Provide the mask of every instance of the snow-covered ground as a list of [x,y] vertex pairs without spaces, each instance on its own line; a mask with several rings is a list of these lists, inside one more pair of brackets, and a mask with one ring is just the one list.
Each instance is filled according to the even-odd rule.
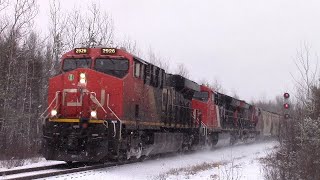
[[[32,159],[17,160],[5,161],[0,161],[0,171],[3,171],[17,169],[22,169],[34,167],[39,167],[58,164],[66,163],[62,161],[48,161],[43,158],[34,158]],[[16,165],[19,164],[19,166],[15,167],[10,167]],[[9,167],[11,168],[8,168]]]
[[47,178],[45,179],[113,179],[122,180],[135,179],[139,180],[148,179],[166,179],[170,180],[183,179],[205,179],[228,180],[228,179],[255,180],[263,179],[262,165],[259,163],[259,159],[266,156],[270,152],[274,150],[274,148],[278,143],[274,141],[267,141],[265,142],[260,142],[252,144],[245,144],[222,148],[209,151],[209,150],[200,151],[190,154],[171,156],[154,160],[148,160],[140,163],[130,164],[114,167],[77,173],[70,174]]

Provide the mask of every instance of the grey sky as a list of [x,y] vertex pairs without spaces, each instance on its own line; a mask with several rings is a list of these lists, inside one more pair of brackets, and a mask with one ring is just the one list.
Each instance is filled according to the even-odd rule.
[[[311,46],[314,53],[319,50],[320,44],[320,10],[320,1],[294,0],[206,0],[199,1],[185,0],[176,1],[170,0],[158,0],[154,1],[146,0],[112,0],[101,0],[100,4],[113,17],[117,39],[128,37],[138,42],[139,47],[146,51],[151,46],[157,53],[171,61],[172,67],[179,63],[184,63],[190,72],[190,77],[196,81],[203,79],[211,80],[218,79],[230,95],[235,90],[240,97],[247,101],[264,97],[268,99],[281,94],[288,89],[292,93],[293,82],[290,73],[295,71],[293,60],[300,45],[306,40]],[[48,17],[48,1],[40,1],[40,15],[37,19],[39,26],[45,28]],[[62,2],[62,8],[71,8],[75,6],[87,7],[89,0],[70,0]]]

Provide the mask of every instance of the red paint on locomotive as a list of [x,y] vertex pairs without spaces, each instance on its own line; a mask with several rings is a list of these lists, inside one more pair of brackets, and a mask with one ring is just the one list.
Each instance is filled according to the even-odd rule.
[[220,126],[218,120],[218,115],[215,102],[214,101],[214,94],[213,90],[208,87],[201,85],[200,87],[200,91],[207,94],[207,98],[202,99],[204,100],[198,100],[200,99],[193,98],[192,103],[192,108],[195,109],[199,109],[201,112],[201,120],[209,129],[213,129],[220,128]]
[[[53,103],[49,110],[57,109],[57,118],[90,118],[90,112],[96,110],[98,116],[94,119],[116,119],[114,113],[120,118],[124,117],[124,84],[128,87],[135,87],[135,81],[132,76],[133,70],[133,59],[132,55],[122,50],[118,49],[111,55],[102,54],[102,48],[88,48],[86,54],[78,54],[73,50],[68,52],[62,56],[62,68],[67,59],[90,59],[91,62],[87,68],[75,68],[74,70],[66,71],[62,69],[62,73],[50,79],[49,82],[48,103]],[[128,62],[128,69],[126,74],[120,78],[94,70],[98,58],[109,58],[121,61],[126,59]],[[80,84],[81,74],[85,74],[85,83]],[[114,114],[107,108],[108,104]],[[55,99],[57,93],[57,102]],[[130,99],[135,97],[126,97]],[[103,108],[104,108],[107,113],[104,112]]]

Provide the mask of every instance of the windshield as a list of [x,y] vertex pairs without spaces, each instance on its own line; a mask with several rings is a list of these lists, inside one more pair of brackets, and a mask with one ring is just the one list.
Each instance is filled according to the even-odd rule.
[[125,59],[96,59],[94,69],[100,72],[101,72],[114,76],[121,78],[125,76],[127,73],[129,66],[129,61]]
[[91,59],[87,59],[83,58],[79,59],[74,58],[72,59],[65,59],[63,65],[63,71],[69,71],[79,68],[90,68],[91,66]]
[[194,94],[193,98],[198,99],[196,100],[207,101],[209,97],[209,96],[208,92],[197,92],[197,90]]

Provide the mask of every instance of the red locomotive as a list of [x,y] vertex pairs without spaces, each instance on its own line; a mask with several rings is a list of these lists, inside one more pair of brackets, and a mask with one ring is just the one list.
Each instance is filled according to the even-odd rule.
[[[259,121],[263,122],[262,110],[244,102],[214,91],[206,86],[200,85],[179,75],[167,74],[164,70],[129,53],[124,50],[112,48],[76,48],[62,56],[61,67],[62,73],[49,79],[48,106],[49,113],[45,120],[43,130],[43,154],[46,159],[61,160],[69,162],[76,161],[105,161],[111,159],[127,159],[131,157],[137,158],[154,154],[194,149],[208,144],[212,146],[227,139],[228,143],[233,143],[238,139],[247,139],[254,138],[265,126],[261,123],[257,125]],[[273,122],[277,115],[270,119]]]

